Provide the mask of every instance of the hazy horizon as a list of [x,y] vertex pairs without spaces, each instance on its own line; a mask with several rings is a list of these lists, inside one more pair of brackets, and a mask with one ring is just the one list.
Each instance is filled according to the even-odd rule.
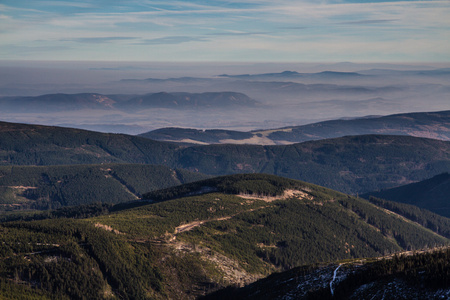
[[[24,61],[18,62],[0,61],[0,96],[35,96],[60,93],[66,94],[95,93],[106,95],[126,94],[135,95],[163,92],[180,92],[197,93],[230,91],[244,93],[262,105],[252,108],[228,110],[194,108],[182,110],[178,109],[156,108],[133,112],[118,110],[79,110],[52,112],[41,112],[21,110],[0,111],[0,120],[4,121],[64,126],[111,132],[135,134],[164,127],[182,127],[186,128],[248,130],[276,128],[306,124],[325,120],[372,115],[386,115],[396,113],[446,110],[450,109],[448,100],[450,96],[449,73],[446,69],[450,64],[412,64],[368,63],[360,64],[347,62],[337,63],[205,63],[119,62],[60,62]],[[359,72],[359,77],[319,76],[314,75],[324,71],[347,72]],[[258,77],[258,74],[279,73],[289,71],[306,74],[302,77]],[[257,77],[241,78],[232,75],[252,74]],[[438,74],[423,72],[437,69],[444,70]],[[194,81],[182,80],[186,77],[193,77]],[[149,77],[160,80],[148,81]],[[230,77],[219,76],[227,73]]]
[[[0,119],[6,121],[69,126],[128,133],[137,133],[168,126],[246,130],[291,126],[344,117],[356,117],[418,111],[449,110],[450,86],[447,72],[427,73],[413,72],[450,68],[450,2],[441,0],[417,1],[380,0],[266,1],[179,0],[175,1],[148,0],[144,1],[96,1],[80,0],[43,1],[3,0],[0,7],[0,96],[35,96],[58,93],[72,94],[85,93],[141,95],[162,92],[236,92],[243,93],[258,102],[259,106],[231,111],[200,107],[182,110],[162,108],[141,109],[131,113],[114,107],[109,110],[78,110],[51,112],[36,111],[22,107],[6,109],[6,105],[0,105]],[[316,73],[324,71],[361,72],[353,77],[316,75],[281,78],[277,76],[219,77],[224,74],[233,75],[279,73],[283,72]],[[188,82],[182,77],[196,77],[195,81]],[[149,78],[161,80],[144,81]]]

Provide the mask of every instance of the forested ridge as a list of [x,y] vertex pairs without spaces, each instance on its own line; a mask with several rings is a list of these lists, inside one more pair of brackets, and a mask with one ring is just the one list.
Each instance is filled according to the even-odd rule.
[[374,197],[412,205],[429,210],[435,213],[446,217],[450,217],[450,207],[449,202],[450,196],[450,175],[447,171],[425,180],[413,183],[379,191],[372,191],[361,196],[368,199]]
[[403,136],[388,136],[376,135],[347,137],[282,146],[228,145],[216,145],[184,147],[168,143],[153,141],[145,138],[118,134],[105,134],[74,129],[7,123],[2,122],[0,128],[0,165],[42,165],[124,163],[162,164],[173,168],[180,168],[215,176],[239,173],[267,173],[290,178],[303,180],[352,194],[378,190],[428,178],[440,173],[447,172],[450,168],[450,142]]
[[[446,218],[432,218],[435,214],[422,216],[425,222],[432,221],[439,229],[428,228],[387,211],[365,200],[304,182],[263,174],[242,174],[209,179],[179,187],[163,190],[159,202],[132,204],[94,204],[57,209],[50,212],[4,214],[0,228],[3,246],[0,263],[1,293],[7,295],[34,295],[35,299],[95,298],[144,299],[187,298],[191,299],[229,285],[247,284],[272,273],[314,263],[375,256],[448,244],[449,240],[442,234],[450,231]],[[174,196],[181,191],[195,192],[191,195],[180,194],[181,198]],[[209,186],[209,191],[200,188]],[[205,193],[194,193],[200,189]]]
[[80,164],[121,163],[135,163],[160,164],[164,162],[169,165],[178,146],[168,143],[163,143],[129,135],[101,133],[90,131],[68,128],[0,122],[0,165],[57,165]]

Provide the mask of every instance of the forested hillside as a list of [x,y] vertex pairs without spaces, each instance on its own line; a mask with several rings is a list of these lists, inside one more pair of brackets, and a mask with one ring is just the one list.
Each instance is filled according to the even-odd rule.
[[47,209],[99,202],[114,204],[138,199],[144,193],[154,190],[160,189],[206,178],[207,176],[200,173],[196,173],[183,170],[174,170],[164,166],[137,164],[101,164],[99,165],[71,165],[49,166],[0,166],[0,210],[35,209]]
[[108,134],[69,128],[45,126],[0,122],[0,165],[52,165],[118,163],[125,163],[170,164],[173,158],[173,152],[179,147],[168,143],[163,143],[128,135],[116,134]]
[[308,142],[284,146],[231,145],[215,145],[188,147],[183,147],[168,143],[154,141],[144,138],[125,135],[108,134],[64,128],[2,123],[0,127],[0,165],[45,165],[111,163],[135,163],[160,164],[175,168],[180,168],[211,175],[221,175],[239,173],[268,173],[290,178],[303,180],[352,194],[361,193],[382,189],[422,180],[443,172],[450,170],[450,142],[403,136],[367,135]]
[[344,261],[330,265],[311,265],[294,268],[288,271],[274,274],[242,288],[230,287],[201,298],[202,300],[249,299],[267,300],[278,299],[414,299],[448,299],[448,289],[450,285],[450,250],[446,247],[417,252],[406,252],[370,260],[358,260]]
[[435,213],[446,217],[450,217],[450,174],[446,172],[423,181],[400,186],[395,188],[374,192],[370,192],[361,196],[368,199],[372,197],[380,198],[397,202],[415,205],[415,206],[429,210]]
[[450,142],[402,136],[367,135],[308,142],[284,146],[219,145],[200,146],[190,147],[179,151],[180,155],[177,167],[195,170],[208,174],[217,175],[249,172],[274,174],[279,176],[303,180],[352,194],[376,190],[421,180],[446,171],[450,170]]
[[[34,295],[43,299],[50,294],[58,299],[71,298],[101,298],[116,297],[122,299],[163,299],[168,298],[191,299],[229,285],[247,284],[272,273],[307,264],[382,255],[399,251],[448,244],[449,240],[436,232],[376,206],[367,201],[307,183],[269,175],[245,174],[210,179],[149,194],[161,201],[149,204],[142,201],[126,205],[90,207],[90,214],[76,214],[76,208],[63,208],[52,213],[28,214],[21,218],[14,216],[4,218],[0,226],[3,240],[2,257],[0,261],[1,293],[7,295]],[[441,222],[438,227],[450,231],[447,223]],[[79,210],[87,212],[88,206],[81,206]]]

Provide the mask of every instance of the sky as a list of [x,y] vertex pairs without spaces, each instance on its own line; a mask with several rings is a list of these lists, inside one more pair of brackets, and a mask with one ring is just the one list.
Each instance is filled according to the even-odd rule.
[[168,1],[138,0],[58,1],[0,0],[0,60],[128,61],[206,62],[210,61],[259,62],[450,62],[450,1],[432,0],[423,1],[335,0],[258,0],[228,1],[212,0]]

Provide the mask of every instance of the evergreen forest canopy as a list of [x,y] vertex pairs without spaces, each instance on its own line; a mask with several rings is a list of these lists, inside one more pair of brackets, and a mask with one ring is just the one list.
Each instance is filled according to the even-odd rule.
[[372,192],[363,195],[361,196],[368,199],[375,198],[379,198],[414,205],[431,211],[446,217],[450,217],[449,194],[450,196],[450,174],[446,172],[425,180],[385,190]]
[[120,163],[160,164],[175,168],[185,169],[210,175],[222,175],[238,173],[267,173],[310,182],[353,194],[372,191],[426,179],[450,169],[450,142],[404,136],[390,136],[376,135],[345,137],[283,146],[231,145],[216,145],[185,147],[165,142],[159,142],[140,137],[117,134],[105,134],[75,129],[7,123],[1,123],[0,136],[0,165],[52,165]]
[[[106,205],[90,205],[90,213],[76,213],[77,207],[57,209],[54,213],[28,214],[20,218],[14,215],[4,217],[0,226],[3,242],[0,264],[0,294],[12,297],[34,297],[38,299],[108,298],[135,299],[193,298],[232,284],[236,285],[249,283],[272,273],[307,264],[365,257],[372,257],[404,250],[411,250],[448,244],[450,229],[448,219],[431,213],[421,215],[425,224],[436,225],[426,227],[409,219],[401,206],[395,214],[365,200],[308,183],[264,174],[241,174],[210,179],[160,191],[160,202],[110,206]],[[79,206],[80,212],[87,212],[88,206]],[[208,185],[209,191],[200,188]],[[195,193],[188,197],[184,192]]]
[[88,165],[31,166],[0,166],[0,210],[35,209],[54,209],[65,206],[72,206],[99,202],[113,204],[140,199],[142,194],[150,191],[177,185],[202,179],[208,176],[201,174],[179,169],[175,170],[162,166],[139,164],[92,164]]

